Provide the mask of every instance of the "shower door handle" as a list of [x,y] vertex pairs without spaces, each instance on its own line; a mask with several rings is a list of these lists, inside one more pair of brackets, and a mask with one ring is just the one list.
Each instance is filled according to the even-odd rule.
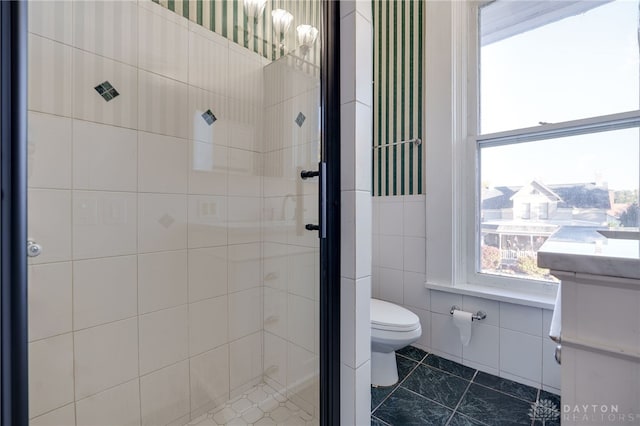
[[318,171],[307,171],[303,170],[300,174],[302,179],[318,176],[320,177],[319,182],[320,187],[319,190],[319,202],[318,206],[319,220],[319,225],[311,224],[306,224],[304,229],[311,231],[319,230],[319,238],[326,238],[326,162],[320,162]]
[[326,239],[326,222],[327,198],[326,189],[327,185],[326,172],[326,162],[320,162],[319,165],[320,188],[319,211],[319,238]]
[[320,172],[318,171],[312,171],[302,170],[300,174],[301,178],[304,180],[314,177],[319,176]]

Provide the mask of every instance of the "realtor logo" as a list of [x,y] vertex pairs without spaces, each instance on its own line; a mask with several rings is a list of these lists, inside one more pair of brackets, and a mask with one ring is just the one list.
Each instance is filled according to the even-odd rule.
[[551,421],[559,419],[560,413],[559,409],[553,401],[546,399],[542,399],[531,404],[528,415],[531,419],[541,421],[544,426],[547,421]]

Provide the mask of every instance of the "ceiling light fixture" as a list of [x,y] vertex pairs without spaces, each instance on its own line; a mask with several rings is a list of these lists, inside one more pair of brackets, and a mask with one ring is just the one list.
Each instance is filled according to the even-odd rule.
[[298,43],[300,46],[300,50],[303,58],[305,58],[311,48],[314,44],[317,38],[318,34],[318,29],[310,25],[304,24],[297,27],[297,33]]
[[293,15],[289,12],[283,9],[276,9],[272,11],[273,29],[275,33],[279,43],[279,47],[282,53],[284,53],[284,38],[290,27],[294,19]]

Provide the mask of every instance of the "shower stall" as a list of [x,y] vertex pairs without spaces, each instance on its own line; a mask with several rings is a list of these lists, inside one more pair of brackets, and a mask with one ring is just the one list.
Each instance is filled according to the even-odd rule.
[[302,171],[316,171],[335,147],[327,147],[326,120],[327,98],[336,97],[337,86],[323,81],[327,46],[327,6],[317,0],[183,0],[61,1],[28,1],[28,113],[27,118],[28,252],[28,418],[31,425],[174,425],[273,424],[308,425],[329,424],[338,406],[330,407],[338,388],[334,363],[339,333],[330,309],[340,300],[331,299],[331,283],[322,291],[321,280],[332,283],[330,259],[319,256],[327,228],[325,193],[339,177]]

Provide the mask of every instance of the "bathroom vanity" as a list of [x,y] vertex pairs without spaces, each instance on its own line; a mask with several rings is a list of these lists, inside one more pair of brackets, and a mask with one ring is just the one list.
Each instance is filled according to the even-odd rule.
[[562,234],[562,230],[545,242],[538,254],[538,265],[551,270],[552,274],[561,280],[561,349],[558,354],[561,359],[562,424],[640,424],[640,234],[636,231],[596,231],[589,228]]

